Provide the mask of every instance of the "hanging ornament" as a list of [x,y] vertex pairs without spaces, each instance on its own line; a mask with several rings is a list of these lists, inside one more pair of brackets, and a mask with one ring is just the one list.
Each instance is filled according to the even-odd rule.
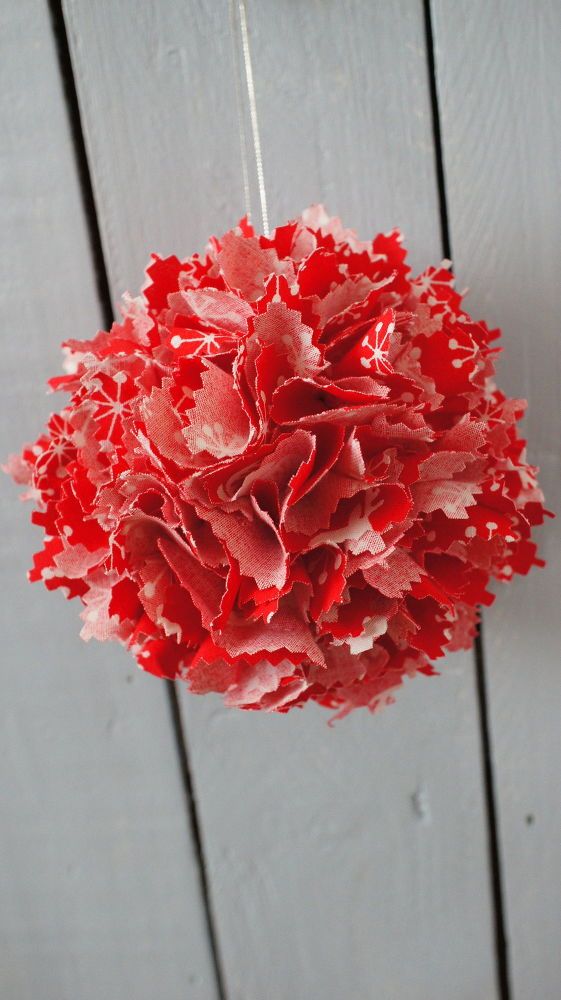
[[433,673],[432,662],[449,651],[469,648],[476,633],[479,606],[491,604],[490,577],[504,581],[541,563],[529,533],[543,518],[543,498],[516,427],[526,404],[505,397],[493,383],[497,332],[465,313],[446,263],[412,278],[398,231],[363,242],[317,205],[266,237],[256,235],[247,220],[188,259],[152,257],[141,297],[123,299],[122,320],[90,341],[67,340],[65,374],[51,380],[51,388],[69,393],[68,404],[50,419],[45,433],[8,467],[37,505],[33,519],[46,536],[29,576],[82,601],[83,639],[117,640],[129,647],[141,668],[162,677],[185,680],[194,693],[220,692],[229,706],[282,712],[313,699],[343,715],[359,705],[374,709],[389,701],[405,676]]

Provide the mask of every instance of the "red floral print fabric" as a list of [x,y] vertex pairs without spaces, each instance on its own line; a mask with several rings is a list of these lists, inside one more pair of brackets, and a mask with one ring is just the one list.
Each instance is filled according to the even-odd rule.
[[219,692],[229,706],[282,712],[313,699],[343,715],[359,705],[374,710],[390,700],[405,676],[433,672],[432,662],[448,651],[470,647],[476,631],[479,605],[491,604],[490,577],[506,581],[540,563],[530,534],[543,517],[543,498],[516,427],[526,404],[505,397],[493,382],[498,332],[468,316],[446,265],[411,276],[399,231],[363,242],[317,205],[264,238],[246,222],[186,260],[153,256],[141,297],[124,299],[121,321],[89,342],[67,341],[66,373],[50,383],[70,396],[38,441],[10,463],[10,470],[37,504],[33,519],[45,534],[29,576],[82,601],[83,637],[124,642],[144,669],[162,677],[185,680],[195,693]]

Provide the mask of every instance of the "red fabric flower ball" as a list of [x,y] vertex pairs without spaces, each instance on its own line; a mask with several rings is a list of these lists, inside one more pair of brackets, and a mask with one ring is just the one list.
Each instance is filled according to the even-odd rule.
[[52,380],[51,387],[71,393],[69,404],[49,421],[47,432],[11,466],[17,480],[29,484],[46,541],[29,576],[83,601],[83,638],[116,639],[130,647],[142,668],[163,677],[185,679],[194,692],[219,691],[230,706],[283,711],[312,699],[345,713],[357,705],[374,709],[388,700],[407,674],[432,673],[431,660],[472,643],[479,604],[490,604],[489,578],[505,581],[539,563],[529,530],[543,519],[543,498],[515,428],[525,404],[505,397],[493,382],[496,332],[468,317],[445,264],[412,279],[397,230],[364,243],[318,206],[264,238],[245,222],[188,259],[153,257],[141,298],[124,298],[123,320],[88,342],[67,341],[67,374]]

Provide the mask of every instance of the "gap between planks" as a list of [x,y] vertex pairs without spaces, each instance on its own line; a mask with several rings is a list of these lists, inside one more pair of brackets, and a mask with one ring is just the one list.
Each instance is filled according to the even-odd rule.
[[[502,870],[499,841],[499,833],[488,702],[483,636],[483,622],[481,622],[474,644],[474,653],[477,697],[478,701],[483,774],[486,806],[488,850],[493,904],[495,947],[497,967],[497,983],[500,1000],[511,1000],[510,976]],[[423,0],[426,42],[428,82],[432,114],[435,166],[439,208],[442,249],[445,258],[452,259],[452,245],[447,202],[445,169],[442,140],[436,59],[431,7],[431,0]]]
[[[92,178],[87,153],[63,9],[60,0],[48,0],[48,5],[67,111],[80,190],[89,239],[91,256],[96,282],[96,287],[103,320],[107,329],[111,327],[114,317],[108,272],[97,214]],[[167,680],[166,684],[171,722],[184,795],[189,831],[193,843],[199,877],[199,881],[217,991],[217,1000],[228,1000],[218,945],[218,939],[210,895],[201,829],[194,790],[187,743],[182,724],[178,696],[173,682]]]

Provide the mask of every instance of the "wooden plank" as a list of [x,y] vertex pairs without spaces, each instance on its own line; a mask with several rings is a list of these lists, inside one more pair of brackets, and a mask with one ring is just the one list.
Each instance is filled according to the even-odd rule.
[[[437,0],[434,9],[437,62],[453,251],[460,280],[473,286],[469,299],[473,312],[504,328],[504,354],[499,365],[500,383],[511,394],[530,398],[526,428],[530,459],[539,465],[549,507],[561,511],[561,483],[559,453],[561,401],[561,343],[559,333],[561,240],[557,210],[560,190],[561,76],[561,9],[558,3],[541,0],[530,5],[518,0],[463,0],[453,3]],[[558,947],[561,903],[557,874],[561,868],[561,801],[557,762],[561,756],[561,630],[558,604],[561,581],[561,558],[558,527],[549,522],[538,538],[549,567],[499,593],[496,605],[486,616],[485,640],[494,755],[514,997],[558,1000],[561,981],[561,955]]]
[[[312,707],[288,717],[261,717],[224,710],[215,700],[185,696],[183,704],[229,997],[256,1000],[297,996],[434,998],[494,996],[493,939],[472,657],[456,656],[440,680],[408,684],[395,708],[377,719],[360,714],[329,730],[326,714]],[[144,5],[128,0],[117,5],[66,0],[74,56],[105,241],[115,283],[124,275],[138,286],[141,264],[152,247],[188,251],[203,243],[209,232],[231,225],[244,210],[243,172],[239,156],[239,118],[244,126],[243,147],[252,138],[246,104],[239,114],[234,101],[244,60],[237,37],[233,56],[226,3]],[[285,3],[252,3],[248,19],[266,187],[273,223],[320,197],[364,233],[400,222],[411,233],[416,263],[439,258],[438,222],[421,4]],[[258,203],[254,164],[249,163],[250,197],[256,219]]]
[[[475,700],[471,657],[454,657],[438,687],[423,683],[409,685],[394,709],[376,720],[359,714],[329,733],[322,711],[311,709],[284,719],[241,718],[219,708],[202,712],[187,695],[184,704],[213,877],[222,902],[219,915],[226,963],[235,997],[280,997],[302,993],[321,996],[412,997],[494,994],[494,978]],[[250,3],[248,20],[269,214],[274,224],[321,195],[333,210],[364,233],[400,223],[409,230],[416,262],[439,258],[439,236],[421,7],[407,3],[389,7],[363,4],[309,4]],[[248,936],[255,942],[251,966],[239,959]]]
[[[78,607],[27,583],[24,575],[38,544],[37,531],[28,525],[30,511],[20,506],[6,477],[2,477],[1,635],[0,782],[3,796],[0,879],[0,995],[20,1000],[119,1000],[124,996],[150,1000],[157,996],[211,1000],[216,996],[196,867],[187,820],[165,689],[135,669],[123,651],[79,640]],[[0,83],[3,272],[0,281],[2,420],[0,428],[0,455],[5,456],[25,440],[34,440],[53,405],[44,392],[45,379],[60,368],[59,341],[70,336],[89,337],[101,321],[65,106],[47,7],[41,0],[21,0],[5,5],[2,17]]]
[[190,2],[146,3],[141,0],[125,0],[117,5],[106,0],[90,5],[79,0],[64,0],[64,8],[71,37],[73,59],[89,151],[94,167],[94,184],[101,217],[103,241],[115,299],[126,289],[139,289],[149,250],[173,253],[204,245],[210,233],[219,230],[234,211],[244,213],[244,201],[237,122],[234,100],[233,62],[227,1],[223,0],[209,4]]

